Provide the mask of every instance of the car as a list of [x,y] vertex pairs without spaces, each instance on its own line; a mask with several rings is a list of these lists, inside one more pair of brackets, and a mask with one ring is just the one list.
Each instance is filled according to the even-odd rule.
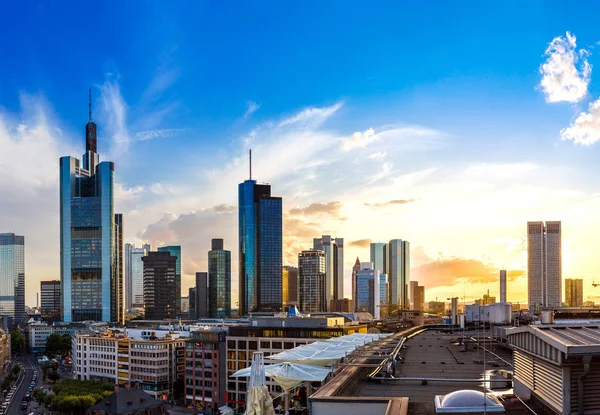
[[26,401],[22,401],[21,405],[21,409],[27,409],[28,405],[28,402]]

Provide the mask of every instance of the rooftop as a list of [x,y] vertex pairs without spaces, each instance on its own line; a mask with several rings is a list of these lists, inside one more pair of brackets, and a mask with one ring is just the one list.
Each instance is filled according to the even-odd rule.
[[596,325],[574,325],[555,324],[551,325],[533,325],[520,327],[509,330],[507,333],[508,337],[523,333],[528,333],[538,338],[569,356],[592,354],[600,354],[600,326]]
[[162,403],[138,388],[133,388],[129,390],[125,389],[120,389],[99,402],[95,405],[88,409],[88,413],[117,414],[130,414],[143,410],[149,412],[143,412],[149,414],[160,413],[160,411],[155,412],[151,409],[163,407]]

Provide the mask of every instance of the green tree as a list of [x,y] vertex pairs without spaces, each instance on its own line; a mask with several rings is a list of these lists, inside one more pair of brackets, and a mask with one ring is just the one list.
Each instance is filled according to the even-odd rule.
[[46,342],[46,350],[47,354],[53,356],[61,353],[63,346],[63,339],[61,335],[53,333],[47,337]]
[[20,365],[15,365],[12,370],[12,374],[16,377],[19,373],[21,370],[21,369]]
[[56,370],[53,370],[49,372],[47,377],[50,381],[55,382],[59,380],[60,379],[60,375],[59,374]]
[[63,355],[68,355],[71,353],[72,343],[72,338],[70,334],[64,334],[62,337],[62,344],[61,351]]
[[25,347],[26,341],[25,337],[21,331],[17,329],[15,329],[10,332],[11,338],[10,337],[11,345],[11,349],[13,353],[20,353],[24,351]]
[[43,365],[42,368],[42,376],[43,374],[42,378],[44,382],[45,381],[47,376],[48,368],[46,365]]

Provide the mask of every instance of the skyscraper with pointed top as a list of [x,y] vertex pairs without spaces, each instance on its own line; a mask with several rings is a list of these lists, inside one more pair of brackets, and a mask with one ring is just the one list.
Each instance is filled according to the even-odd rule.
[[85,130],[86,137],[85,141],[86,147],[81,161],[71,156],[60,157],[60,261],[62,304],[62,318],[65,322],[91,320],[98,321],[124,322],[123,301],[122,241],[123,229],[122,215],[114,213],[114,198],[113,187],[114,163],[107,161],[101,162],[97,150],[97,127],[92,118],[92,101],[90,88],[89,103],[89,118]]
[[251,311],[282,311],[282,198],[271,196],[271,186],[267,184],[257,184],[256,180],[252,180],[251,151],[249,151],[249,179],[238,185],[239,233],[239,314],[244,315]]

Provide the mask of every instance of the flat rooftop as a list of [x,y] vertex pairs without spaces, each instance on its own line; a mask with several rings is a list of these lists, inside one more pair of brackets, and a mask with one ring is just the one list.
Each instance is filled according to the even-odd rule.
[[[470,330],[447,333],[436,330],[427,330],[408,339],[400,353],[402,360],[397,363],[395,378],[412,378],[416,380],[396,381],[380,381],[364,379],[359,383],[357,397],[407,397],[409,401],[409,414],[435,413],[434,397],[462,389],[483,390],[484,358],[485,352],[486,369],[492,382],[493,393],[497,395],[512,395],[510,387],[498,371],[505,370],[512,370],[512,351],[502,346],[485,344],[486,352],[476,344],[474,339],[483,338],[481,331]],[[509,414],[531,413],[519,402],[505,399],[504,404]],[[418,379],[446,379],[449,381],[426,381]],[[463,346],[461,340],[463,336],[467,347]]]

